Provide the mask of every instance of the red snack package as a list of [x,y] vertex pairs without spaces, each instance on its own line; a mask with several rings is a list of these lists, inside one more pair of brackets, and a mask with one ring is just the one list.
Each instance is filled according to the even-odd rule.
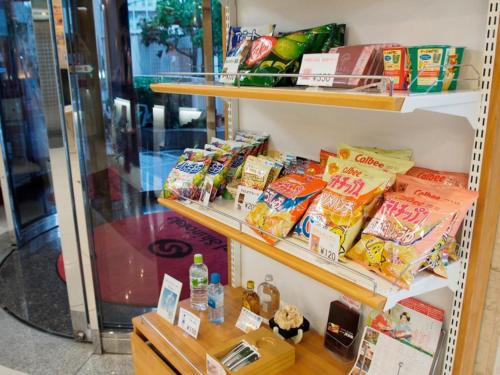
[[337,154],[333,152],[325,150],[326,149],[321,149],[320,152],[320,163],[322,166],[326,166],[327,164],[328,159],[330,156],[337,157]]
[[462,188],[468,188],[468,175],[465,173],[452,172],[442,171],[438,171],[430,169],[415,166],[410,169],[406,174],[412,176],[425,180],[437,183],[444,185],[461,187]]

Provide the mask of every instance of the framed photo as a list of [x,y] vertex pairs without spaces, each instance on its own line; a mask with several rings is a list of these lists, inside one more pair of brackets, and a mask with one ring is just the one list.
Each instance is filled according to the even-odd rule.
[[182,283],[169,275],[165,274],[159,298],[157,313],[168,321],[172,324],[174,324],[175,317],[182,287]]

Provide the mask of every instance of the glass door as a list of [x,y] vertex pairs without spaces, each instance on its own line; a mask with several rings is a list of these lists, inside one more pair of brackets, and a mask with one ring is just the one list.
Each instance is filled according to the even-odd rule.
[[158,74],[179,71],[200,72],[217,68],[222,59],[221,7],[217,0],[129,0],[93,2],[89,0],[69,0],[67,14],[70,36],[70,72],[86,72],[71,74],[72,94],[75,100],[73,108],[80,115],[76,129],[85,195],[95,286],[101,329],[130,328],[132,317],[156,307],[163,277],[166,272],[184,283],[181,299],[189,296],[188,270],[195,253],[202,253],[210,272],[220,272],[224,283],[227,279],[227,239],[157,204],[157,199],[165,179],[183,150],[188,147],[202,148],[212,136],[225,137],[223,103],[212,98],[154,94],[149,88],[149,84],[165,79]]

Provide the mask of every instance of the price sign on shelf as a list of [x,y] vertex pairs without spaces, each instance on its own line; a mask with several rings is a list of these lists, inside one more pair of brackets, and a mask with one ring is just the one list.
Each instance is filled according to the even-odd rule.
[[251,211],[254,207],[259,197],[262,193],[262,191],[251,188],[245,186],[239,185],[237,191],[235,201],[235,208],[242,211],[247,212]]
[[323,54],[306,54],[303,56],[300,70],[300,75],[312,75],[298,78],[297,85],[331,87],[333,84],[334,78],[327,75],[335,74],[337,67],[339,57],[339,53],[327,53]]
[[313,252],[333,262],[338,261],[340,244],[340,239],[339,235],[317,225],[311,223],[311,227],[309,241],[309,249]]
[[184,308],[180,308],[178,322],[178,326],[191,336],[196,339],[198,335],[200,324],[201,321],[199,317]]

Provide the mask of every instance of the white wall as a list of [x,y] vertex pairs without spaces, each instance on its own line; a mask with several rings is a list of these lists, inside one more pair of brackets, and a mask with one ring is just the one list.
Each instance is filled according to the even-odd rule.
[[[292,152],[314,159],[319,159],[319,150],[323,147],[333,150],[339,142],[361,145],[370,145],[384,147],[412,147],[415,153],[414,157],[418,165],[454,171],[469,171],[474,132],[465,119],[446,115],[423,112],[404,114],[265,102],[241,101],[239,105],[239,128],[266,131],[271,134],[271,146],[281,150]],[[237,1],[239,25],[254,25],[276,23],[280,31],[289,31],[332,22],[347,22],[348,29],[347,44],[385,42],[397,42],[405,45],[424,44],[449,44],[466,47],[465,63],[472,63],[480,70],[486,24],[487,0],[423,0],[419,1],[401,0],[359,0],[355,1],[335,0],[315,0],[306,3],[302,0],[260,0],[246,1]],[[310,320],[314,328],[322,334],[326,324],[329,303],[337,297],[336,292],[272,260],[249,249],[244,249],[242,255],[242,282],[252,278],[258,283],[262,281],[266,273],[272,273],[284,299],[299,306]],[[452,302],[452,293],[448,290],[441,290],[419,297],[446,310],[448,318]]]

